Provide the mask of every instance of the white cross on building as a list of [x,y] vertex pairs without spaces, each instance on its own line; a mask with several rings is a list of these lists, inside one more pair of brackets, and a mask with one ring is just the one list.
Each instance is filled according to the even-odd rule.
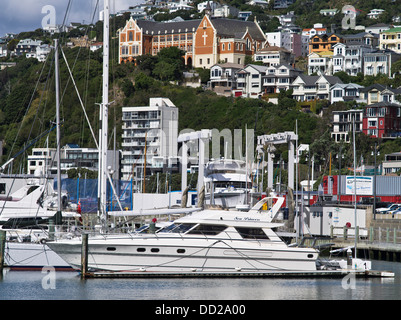
[[204,33],[202,36],[204,39],[204,45],[206,45],[206,38],[209,36],[205,33],[207,32],[205,30]]

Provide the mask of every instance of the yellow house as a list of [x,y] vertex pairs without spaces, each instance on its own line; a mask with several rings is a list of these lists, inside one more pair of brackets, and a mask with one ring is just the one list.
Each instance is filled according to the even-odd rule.
[[394,28],[387,30],[383,31],[380,33],[379,44],[379,48],[383,50],[384,49],[388,49],[398,53],[401,53],[401,27],[396,27],[398,28]]

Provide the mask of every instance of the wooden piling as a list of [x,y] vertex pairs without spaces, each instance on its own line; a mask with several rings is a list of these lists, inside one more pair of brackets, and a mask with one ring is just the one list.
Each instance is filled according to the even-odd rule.
[[1,278],[3,274],[4,262],[5,258],[4,257],[5,253],[6,239],[6,231],[2,230],[0,230],[0,278]]
[[81,258],[81,279],[85,279],[87,275],[88,271],[88,234],[82,234],[82,239]]

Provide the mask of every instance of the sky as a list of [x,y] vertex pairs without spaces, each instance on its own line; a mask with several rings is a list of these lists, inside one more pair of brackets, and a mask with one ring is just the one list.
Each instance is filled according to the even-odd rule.
[[[49,23],[51,14],[49,5],[54,8],[56,24],[62,24],[64,19],[69,2],[71,2],[69,12],[67,16],[67,25],[71,22],[87,23],[91,22],[97,0],[0,0],[0,37],[8,33],[19,33],[25,31],[32,31],[42,27],[42,19],[45,24]],[[111,12],[116,12],[123,9],[128,9],[129,6],[143,2],[139,0],[110,0],[110,8]],[[98,0],[101,11],[103,8],[103,0]],[[99,16],[97,11],[95,18],[95,23]]]

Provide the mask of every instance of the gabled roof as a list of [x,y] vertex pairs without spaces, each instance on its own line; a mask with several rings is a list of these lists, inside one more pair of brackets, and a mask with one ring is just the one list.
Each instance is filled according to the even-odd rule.
[[371,85],[367,87],[362,90],[363,92],[367,92],[373,89],[376,89],[381,92],[387,90],[392,92],[395,94],[401,94],[401,88],[391,88],[391,87],[380,84],[374,83],[376,84]]
[[243,69],[244,67],[244,65],[243,64],[239,64],[227,62],[227,63],[220,64],[216,64],[212,66],[212,68],[218,66],[224,69],[230,69],[228,68],[237,69]]
[[178,33],[187,33],[186,29],[189,31],[196,30],[201,22],[200,18],[195,20],[189,20],[169,22],[158,22],[146,20],[137,20],[136,23],[143,31],[145,35],[147,31],[149,35],[153,32],[154,35],[157,35],[160,30],[160,35],[165,34],[167,29],[167,34]]
[[267,72],[265,71],[269,68],[267,66],[263,66],[251,64],[247,64],[249,65],[246,65],[244,69],[249,68],[247,67],[251,67],[261,73]]
[[345,83],[347,84],[341,83],[335,83],[331,88],[331,89],[334,88],[339,87],[345,89],[353,88],[358,89],[363,89],[364,87],[358,84],[354,83]]
[[393,103],[381,101],[382,102],[379,102],[372,104],[364,106],[364,108],[375,107],[401,107],[401,105]]
[[299,75],[298,78],[300,78],[305,84],[306,85],[315,85],[316,82],[320,76],[310,76],[303,74]]
[[315,85],[319,79],[323,78],[331,85],[333,85],[337,83],[343,83],[339,77],[335,76],[329,76],[325,75],[317,76],[311,76],[302,74],[298,76],[305,84],[306,85]]
[[227,36],[237,38],[242,38],[245,34],[247,30],[253,39],[258,40],[266,40],[265,36],[261,30],[258,26],[256,22],[222,18],[210,18],[211,23],[216,30],[218,35]]
[[321,78],[323,78],[331,85],[333,85],[337,83],[343,83],[341,79],[339,77],[335,76],[321,75],[318,80]]

